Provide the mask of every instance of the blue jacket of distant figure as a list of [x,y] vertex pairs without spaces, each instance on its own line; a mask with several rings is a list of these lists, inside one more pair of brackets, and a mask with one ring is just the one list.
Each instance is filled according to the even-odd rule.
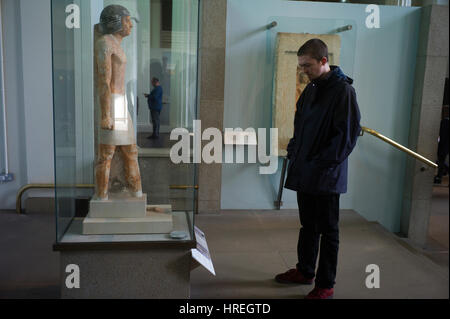
[[162,107],[162,103],[163,91],[161,86],[156,86],[147,97],[149,109],[152,110],[161,111]]
[[338,194],[347,192],[348,157],[354,148],[361,130],[360,123],[360,113],[356,98],[356,93],[352,86],[353,80],[345,75],[338,66],[330,66],[331,70],[324,79],[314,80],[307,85],[298,100],[294,123],[294,135],[287,147],[289,162],[285,187],[292,190],[312,194]]

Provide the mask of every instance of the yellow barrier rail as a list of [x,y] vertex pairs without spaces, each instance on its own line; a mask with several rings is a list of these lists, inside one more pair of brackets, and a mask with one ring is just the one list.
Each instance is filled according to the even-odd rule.
[[421,155],[409,149],[398,143],[387,137],[372,129],[366,127],[362,127],[362,131],[370,134],[378,138],[387,143],[404,152],[422,162],[434,168],[438,168],[438,165]]
[[[25,192],[30,189],[54,189],[56,185],[52,184],[28,184],[20,188],[16,196],[16,212],[19,214],[23,213],[22,212],[22,197]],[[67,185],[57,186],[60,187],[67,187],[86,188],[92,188],[96,187],[92,184],[78,184],[76,185]]]

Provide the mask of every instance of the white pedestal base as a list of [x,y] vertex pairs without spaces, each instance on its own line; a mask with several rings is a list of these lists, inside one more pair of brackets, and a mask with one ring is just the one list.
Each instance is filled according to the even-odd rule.
[[118,234],[142,234],[165,233],[171,233],[173,226],[172,215],[164,213],[156,213],[148,212],[145,217],[137,218],[92,218],[88,215],[83,222],[83,235]]
[[146,216],[147,195],[145,194],[141,197],[131,197],[126,193],[121,194],[110,194],[108,200],[98,200],[92,199],[89,204],[89,218],[142,218]]

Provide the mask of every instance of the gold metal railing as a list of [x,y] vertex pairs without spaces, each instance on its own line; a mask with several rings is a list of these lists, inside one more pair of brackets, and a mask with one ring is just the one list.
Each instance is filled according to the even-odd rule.
[[[366,127],[362,127],[362,134],[366,132],[376,137],[389,144],[402,151],[433,168],[437,168],[438,166],[430,160],[398,143],[372,129]],[[22,187],[18,192],[16,198],[16,212],[21,215],[21,204],[22,196],[24,192],[30,189],[34,189],[55,188],[55,184],[29,184]],[[193,189],[198,190],[200,186],[196,185],[170,185],[169,188],[174,190],[177,189]],[[65,187],[88,188],[94,188],[94,184],[76,184],[78,185],[57,186],[60,187]],[[196,195],[196,213],[198,209],[198,203],[197,192]],[[281,202],[281,197],[279,194],[278,203],[278,209]],[[284,166],[283,171],[286,170]]]
[[362,127],[362,131],[370,134],[378,138],[387,143],[404,152],[422,162],[434,168],[437,168],[438,166],[430,160],[419,154],[413,151],[394,141],[388,138],[374,130],[366,127]]
[[198,190],[198,185],[193,186],[191,185],[170,185],[169,188],[172,189],[182,189],[180,190],[186,189],[184,190],[189,189],[194,189]]
[[[27,184],[19,189],[16,196],[16,212],[21,215],[22,209],[22,197],[25,192],[30,189],[54,189],[56,185],[52,184]],[[67,185],[57,186],[60,187],[67,187],[86,188],[92,188],[96,187],[92,184],[78,184],[76,185]]]

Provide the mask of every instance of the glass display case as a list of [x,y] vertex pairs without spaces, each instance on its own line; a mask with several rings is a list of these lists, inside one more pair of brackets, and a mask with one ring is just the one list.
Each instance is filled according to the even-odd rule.
[[175,164],[170,158],[170,149],[177,141],[170,139],[170,132],[179,127],[190,133],[197,114],[197,85],[199,0],[52,0],[53,83],[54,105],[56,228],[56,245],[88,243],[126,243],[135,242],[168,243],[194,243],[194,216],[196,208],[196,164]]

